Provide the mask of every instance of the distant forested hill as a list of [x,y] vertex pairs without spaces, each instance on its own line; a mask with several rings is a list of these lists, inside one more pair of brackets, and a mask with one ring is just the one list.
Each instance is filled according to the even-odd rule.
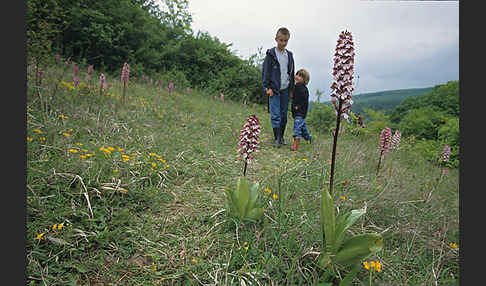
[[[405,89],[382,91],[378,92],[357,94],[353,95],[353,102],[352,109],[353,113],[363,113],[363,108],[367,108],[375,110],[383,110],[387,111],[387,113],[394,109],[398,105],[407,97],[422,95],[428,93],[432,91],[432,87],[427,88],[417,88]],[[330,104],[330,100],[323,103],[327,103]]]

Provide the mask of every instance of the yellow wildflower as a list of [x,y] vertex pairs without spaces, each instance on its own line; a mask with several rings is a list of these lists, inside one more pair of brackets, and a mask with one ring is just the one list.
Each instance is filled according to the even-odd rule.
[[197,259],[196,258],[192,258],[192,262],[195,263],[197,263]]
[[271,189],[267,187],[265,190],[265,192],[267,192],[269,194],[273,193],[272,192],[272,190]]
[[122,189],[118,191],[122,194],[127,194],[128,192],[128,190],[124,189]]
[[370,264],[370,268],[375,269],[375,261],[371,261]]
[[369,263],[366,261],[364,261],[363,264],[364,268],[368,270],[370,269]]
[[152,264],[152,270],[155,271],[157,270],[157,267],[155,263],[153,261]]
[[45,234],[46,233],[40,233],[42,234],[38,234],[36,237],[36,239],[41,240],[42,238]]
[[118,169],[114,169],[113,171],[114,173],[118,173],[120,171]]
[[76,144],[76,145],[81,146],[85,145],[84,144],[79,142],[77,143]]
[[341,194],[340,198],[343,200],[346,200],[347,199],[346,196],[342,196]]
[[450,244],[449,242],[449,246],[455,249],[459,248],[457,247],[459,246],[455,243],[451,242]]
[[309,160],[307,158],[303,158],[302,161],[307,162]]
[[46,139],[45,137],[41,137],[40,139],[43,143],[44,141],[45,143]]
[[88,157],[85,155],[80,155],[81,160],[82,159],[86,159]]
[[54,224],[52,227],[53,230],[56,230],[57,226],[57,224]]
[[116,150],[120,151],[124,151],[125,149],[118,147],[118,149]]
[[62,119],[67,119],[68,117],[62,114],[58,116]]
[[76,149],[71,148],[70,150],[69,148],[69,152],[73,153],[77,153],[79,151]]
[[113,151],[115,150],[115,148],[110,146],[110,147],[107,148],[108,150]]
[[63,135],[67,137],[68,137],[72,134],[70,134],[66,132],[64,132]]
[[151,163],[152,167],[156,167],[158,165],[154,162]]
[[382,266],[380,262],[378,261],[376,261],[376,270],[377,272],[381,272],[381,266]]
[[278,199],[278,195],[274,193],[273,196],[274,199]]
[[32,142],[33,139],[31,137],[27,137],[27,141]]

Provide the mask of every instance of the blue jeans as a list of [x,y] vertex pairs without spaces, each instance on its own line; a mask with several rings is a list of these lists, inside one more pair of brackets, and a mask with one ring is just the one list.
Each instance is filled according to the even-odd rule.
[[269,104],[271,120],[272,128],[280,128],[284,131],[287,121],[287,117],[289,101],[289,88],[287,88],[276,92],[274,90],[274,95],[269,98]]
[[312,138],[312,137],[309,131],[308,131],[306,123],[304,118],[300,117],[301,116],[296,116],[294,119],[294,123],[293,134],[294,138],[297,137],[300,139],[303,138],[306,140],[308,140]]

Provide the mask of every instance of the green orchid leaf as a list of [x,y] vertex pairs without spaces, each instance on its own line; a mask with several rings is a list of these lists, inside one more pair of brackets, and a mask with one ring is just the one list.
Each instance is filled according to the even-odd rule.
[[334,248],[335,238],[335,219],[334,204],[333,199],[329,193],[328,189],[323,189],[321,197],[321,205],[320,209],[321,221],[321,226],[323,233],[324,244],[327,252],[331,252]]
[[338,264],[345,265],[353,264],[358,263],[363,259],[380,251],[383,247],[383,238],[378,234],[363,234],[361,235],[357,235],[345,241],[340,249],[337,253],[333,261]]
[[256,207],[252,209],[247,213],[247,217],[251,219],[257,220],[261,218],[263,214],[263,208],[259,207]]
[[318,260],[318,265],[321,269],[325,269],[331,262],[331,259],[329,253],[326,253],[324,252],[320,254]]
[[246,180],[244,177],[240,177],[239,179],[238,177],[237,188],[237,204],[240,216],[241,219],[245,217],[246,215],[246,208],[248,204],[249,200],[250,193],[250,189]]
[[253,184],[250,190],[250,194],[249,201],[247,208],[247,212],[254,208],[256,203],[258,199],[258,191],[259,185],[260,184],[256,183],[254,184]]
[[337,219],[336,220],[336,249],[340,249],[339,248],[343,241],[346,231],[350,227],[362,216],[366,213],[366,207],[364,207],[364,208],[356,210],[351,210],[353,211],[343,214],[339,214]]

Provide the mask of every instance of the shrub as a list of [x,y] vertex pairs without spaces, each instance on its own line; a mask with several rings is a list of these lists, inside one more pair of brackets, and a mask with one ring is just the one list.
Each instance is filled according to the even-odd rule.
[[326,104],[320,103],[313,103],[312,108],[308,114],[307,123],[312,129],[322,133],[327,133],[331,130],[335,123],[335,117],[334,111],[332,106]]

